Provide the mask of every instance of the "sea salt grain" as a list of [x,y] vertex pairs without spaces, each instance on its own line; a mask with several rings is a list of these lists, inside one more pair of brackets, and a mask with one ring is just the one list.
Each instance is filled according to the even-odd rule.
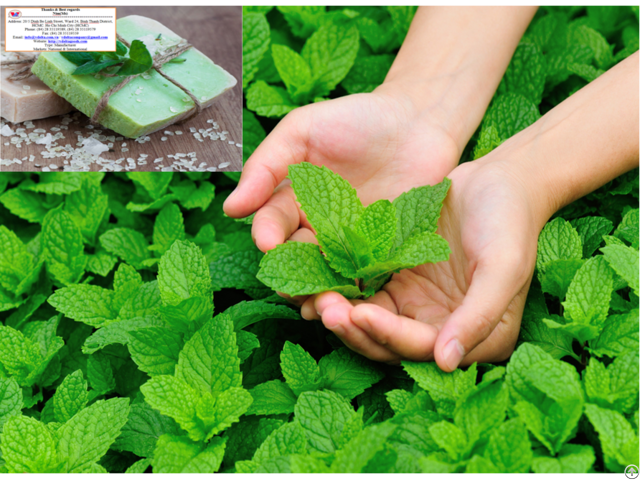
[[220,169],[228,167],[230,164],[230,162],[224,162],[220,164],[219,163],[218,168],[220,168]]
[[96,139],[89,137],[91,138],[84,139],[82,143],[83,149],[85,151],[91,155],[98,156],[104,152],[109,151],[109,146],[105,145]]

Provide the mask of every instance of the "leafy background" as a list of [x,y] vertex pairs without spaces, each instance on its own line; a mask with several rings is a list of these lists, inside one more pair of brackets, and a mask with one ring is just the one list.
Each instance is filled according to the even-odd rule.
[[[317,322],[301,322],[298,312],[254,278],[262,255],[252,244],[248,222],[225,218],[220,206],[234,185],[234,175],[151,173],[104,174],[96,173],[0,173],[0,471],[5,472],[444,472],[619,472],[638,459],[638,173],[635,169],[557,213],[540,235],[537,270],[527,302],[518,347],[510,360],[501,364],[480,364],[445,375],[433,363],[404,362],[400,367],[375,364],[349,351]],[[480,128],[465,152],[465,161],[485,153],[638,47],[638,7],[542,8],[530,27]],[[353,65],[341,64],[346,76],[283,86],[273,72],[269,47],[254,41],[256,54],[245,56],[248,92],[260,81],[280,94],[334,96],[350,92],[347,79],[358,63],[395,53],[413,11],[401,8],[329,9],[314,7],[282,7],[248,12],[244,20],[263,25],[250,39],[266,38],[295,52],[325,27],[324,43],[358,40]],[[245,156],[278,120],[258,113],[245,115]],[[374,86],[385,76],[364,68],[365,85]],[[367,43],[368,31],[380,43]]]

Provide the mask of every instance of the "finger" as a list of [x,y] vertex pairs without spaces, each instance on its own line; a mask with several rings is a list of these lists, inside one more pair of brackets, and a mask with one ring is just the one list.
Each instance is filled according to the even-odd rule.
[[261,209],[257,211],[252,223],[252,236],[256,245],[261,251],[265,252],[274,248],[278,245],[283,243],[298,229],[301,224],[301,213],[295,201],[295,195],[291,187],[287,186],[276,191]]
[[295,231],[287,240],[288,241],[308,243],[318,244],[315,234],[310,229],[302,227]]
[[354,307],[350,302],[340,295],[333,292],[328,292],[318,296],[318,298],[323,297],[320,301],[316,300],[316,304],[324,325],[338,336],[348,348],[361,354],[372,360],[377,361],[391,363],[397,363],[400,359],[398,355],[377,343],[351,321],[349,315]]
[[290,303],[298,307],[301,307],[306,300],[307,300],[308,296],[291,296],[287,294],[280,292],[276,292],[276,294],[284,299]]
[[235,218],[239,218],[247,216],[259,209],[271,196],[274,190],[287,176],[289,165],[301,162],[306,158],[307,142],[307,117],[304,107],[288,114],[261,143],[245,164],[238,186],[226,200],[223,207],[226,214]]
[[400,357],[418,361],[430,360],[433,354],[433,350],[437,336],[437,328],[432,325],[424,323],[393,313],[386,309],[374,304],[364,303],[353,308],[350,317],[353,323],[365,332],[375,341]]
[[522,273],[528,271],[523,265],[519,258],[509,258],[503,254],[499,261],[487,262],[478,265],[472,276],[469,288],[461,305],[451,314],[442,327],[435,346],[435,360],[443,371],[454,371],[467,353],[471,352],[475,347],[489,337],[502,318],[513,299],[523,287],[528,278]]

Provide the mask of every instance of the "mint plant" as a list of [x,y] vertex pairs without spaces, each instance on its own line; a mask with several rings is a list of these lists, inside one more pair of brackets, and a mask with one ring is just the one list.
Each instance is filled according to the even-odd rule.
[[[400,366],[376,364],[350,350],[316,322],[302,322],[298,311],[257,278],[264,256],[251,239],[251,217],[237,221],[223,215],[222,204],[234,185],[234,177],[205,173],[0,173],[0,472],[142,473],[146,472],[337,473],[525,472],[552,473],[624,472],[628,464],[638,465],[639,311],[638,288],[638,168],[559,211],[540,234],[536,269],[526,301],[516,351],[505,362],[477,364],[445,374],[433,363],[402,362]],[[464,161],[486,154],[530,121],[638,49],[638,7],[542,7],[525,35],[483,123],[465,150]],[[291,243],[322,262],[323,280],[361,296],[361,284],[342,273],[361,269],[349,259],[390,258],[413,239],[434,231],[447,183],[406,193],[403,204],[381,202],[368,214],[345,183],[326,170],[318,177],[336,187],[332,198],[345,200],[339,206],[315,201],[328,187],[298,189],[312,216],[330,210],[314,227],[324,231],[323,246]],[[327,98],[338,96],[384,77],[370,69],[392,59],[410,23],[413,7],[259,7],[244,7],[258,21],[250,36],[259,48],[265,37],[270,43],[245,59],[254,71],[248,86],[259,80],[284,90],[269,45],[286,45],[299,54],[311,35],[329,22],[343,28],[358,27],[359,45],[354,65]],[[244,155],[259,144],[276,121],[245,111]],[[350,231],[367,240],[346,250],[335,238],[354,241]],[[328,253],[333,247],[340,273],[333,269]],[[311,177],[306,164],[298,172],[298,180]],[[422,223],[407,221],[418,210]],[[364,222],[378,216],[386,222]]]
[[450,180],[446,179],[438,185],[415,188],[401,195],[392,202],[380,200],[364,208],[355,190],[346,180],[324,167],[318,167],[308,163],[289,166],[289,176],[298,201],[317,234],[320,249],[314,244],[291,242],[278,246],[261,260],[257,278],[273,289],[292,295],[307,295],[329,291],[339,292],[348,298],[369,297],[381,288],[394,272],[424,264],[447,260],[450,250],[446,240],[435,234],[442,204],[450,186]]

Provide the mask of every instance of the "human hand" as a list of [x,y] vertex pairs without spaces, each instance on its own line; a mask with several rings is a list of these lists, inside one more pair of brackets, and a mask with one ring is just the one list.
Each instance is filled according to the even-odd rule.
[[488,162],[483,159],[457,167],[449,176],[452,186],[443,206],[438,233],[448,240],[451,250],[449,261],[424,265],[395,274],[384,288],[368,300],[349,301],[337,293],[329,292],[308,298],[302,306],[302,315],[308,319],[319,319],[352,349],[374,360],[392,363],[405,359],[420,361],[435,360],[444,371],[453,371],[457,366],[480,362],[492,362],[504,360],[511,354],[516,342],[525,301],[535,264],[538,234],[546,220],[546,212],[538,211],[525,182],[514,173],[513,167],[497,162]]
[[294,193],[285,180],[289,165],[304,161],[326,166],[350,182],[358,191],[359,196],[365,205],[382,198],[393,199],[410,188],[440,182],[457,164],[460,153],[456,144],[446,130],[439,126],[440,113],[425,111],[418,112],[409,99],[384,85],[373,93],[357,94],[298,108],[285,117],[262,143],[247,162],[237,188],[224,204],[225,213],[233,217],[244,217],[256,211],[252,231],[257,247],[266,252],[288,239],[303,239],[308,242],[313,235],[303,213],[296,204]]

